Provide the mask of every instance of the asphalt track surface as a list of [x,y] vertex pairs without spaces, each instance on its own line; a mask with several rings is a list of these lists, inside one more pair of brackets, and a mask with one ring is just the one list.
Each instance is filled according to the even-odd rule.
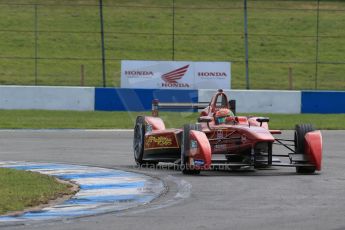
[[[139,229],[144,230],[169,229],[303,229],[338,230],[345,229],[345,131],[323,131],[324,149],[323,172],[313,175],[296,175],[294,168],[275,168],[267,170],[236,172],[222,171],[204,172],[199,176],[184,176],[177,170],[164,168],[160,169],[141,169],[135,168],[132,156],[132,132],[124,131],[79,131],[63,130],[61,131],[0,131],[0,161],[54,162],[96,166],[140,172],[163,180],[169,188],[168,192],[149,205],[121,212],[116,212],[82,218],[33,223],[15,226],[3,226],[4,229],[54,229]],[[288,131],[282,136],[286,138],[292,137],[292,131]]]

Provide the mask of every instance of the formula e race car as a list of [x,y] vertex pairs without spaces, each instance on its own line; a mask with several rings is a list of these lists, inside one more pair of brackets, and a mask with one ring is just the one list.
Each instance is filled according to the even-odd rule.
[[[270,130],[268,126],[269,118],[265,117],[255,117],[237,116],[233,113],[235,108],[230,108],[229,102],[226,95],[222,90],[218,90],[208,104],[176,104],[161,103],[157,100],[153,100],[153,116],[138,116],[135,124],[133,145],[135,162],[139,165],[150,164],[156,164],[160,162],[168,162],[179,164],[183,174],[198,174],[202,170],[208,170],[219,167],[230,169],[253,168],[267,168],[273,166],[286,166],[295,167],[297,173],[313,173],[321,170],[322,156],[322,139],[321,132],[315,130],[311,124],[301,124],[295,126],[294,138],[290,140],[275,138],[274,134],[281,134],[281,130]],[[197,123],[184,125],[182,129],[166,129],[163,120],[158,117],[158,108],[181,108],[186,107],[194,109],[202,109]],[[288,150],[286,154],[272,154],[272,148],[273,144],[284,146]],[[286,163],[282,162],[276,157],[287,157]]]

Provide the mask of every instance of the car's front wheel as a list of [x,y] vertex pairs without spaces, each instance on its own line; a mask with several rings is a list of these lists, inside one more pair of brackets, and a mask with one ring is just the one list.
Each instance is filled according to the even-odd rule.
[[[294,134],[295,150],[296,154],[305,154],[305,135],[309,132],[315,131],[314,127],[310,124],[301,124],[295,126],[295,136]],[[315,166],[297,166],[296,168],[296,172],[299,173],[306,173],[311,174],[309,173],[314,173],[316,169]]]
[[194,166],[189,164],[189,158],[187,155],[188,151],[189,153],[190,145],[190,141],[189,134],[190,130],[200,130],[200,125],[196,124],[186,124],[185,123],[182,137],[181,150],[181,169],[182,173],[188,175],[193,175],[201,173],[199,172],[201,171],[197,169],[196,170]]
[[134,158],[137,165],[141,165],[144,163],[143,159],[144,147],[145,127],[145,118],[142,116],[138,116],[136,120],[135,126],[134,129],[133,148],[134,154]]

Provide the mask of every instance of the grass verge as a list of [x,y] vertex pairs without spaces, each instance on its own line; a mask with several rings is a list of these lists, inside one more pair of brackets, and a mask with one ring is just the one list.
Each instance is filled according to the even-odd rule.
[[51,200],[55,199],[64,195],[68,195],[73,193],[70,189],[70,185],[57,182],[54,178],[46,175],[42,175],[37,173],[4,168],[0,168],[0,215],[10,212],[24,210],[24,209],[37,206],[37,205],[46,204]]
[[[112,112],[90,111],[81,112],[79,111],[56,111],[34,110],[0,110],[0,128],[5,129],[67,129],[71,128],[88,129],[132,129],[135,122],[136,116],[141,114],[148,115],[151,113],[147,112]],[[252,115],[270,117],[270,129],[294,129],[295,124],[306,123],[313,123],[317,129],[326,129],[345,130],[345,114],[238,114],[247,116]],[[168,128],[179,127],[186,123],[195,123],[199,113],[177,112],[161,112],[160,115]]]
[[[246,89],[245,74],[244,19],[243,0],[104,0],[104,17],[106,72],[107,86],[120,86],[120,60],[232,61],[232,88]],[[100,42],[99,0],[2,0],[0,10],[0,84],[39,85],[80,85],[81,66],[84,67],[85,86],[102,86],[102,68]],[[343,90],[345,86],[345,41],[344,37],[345,1],[313,0],[286,1],[248,0],[248,23],[250,87],[254,89],[289,89],[289,69],[292,69],[293,89],[320,89]],[[319,63],[316,72],[315,59]],[[315,38],[317,29],[319,37]],[[315,11],[319,6],[320,12]]]

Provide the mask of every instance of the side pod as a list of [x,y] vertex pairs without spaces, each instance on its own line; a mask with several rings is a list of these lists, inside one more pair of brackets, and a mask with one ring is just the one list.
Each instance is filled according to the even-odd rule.
[[200,169],[209,169],[211,165],[211,147],[208,139],[205,133],[199,131],[193,130],[191,130],[189,134],[190,140],[190,151],[189,155],[191,163],[197,168]]
[[306,154],[310,157],[311,163],[315,164],[316,170],[320,171],[321,170],[322,158],[322,136],[320,131],[314,131],[312,132],[308,132],[305,136],[305,150]]

